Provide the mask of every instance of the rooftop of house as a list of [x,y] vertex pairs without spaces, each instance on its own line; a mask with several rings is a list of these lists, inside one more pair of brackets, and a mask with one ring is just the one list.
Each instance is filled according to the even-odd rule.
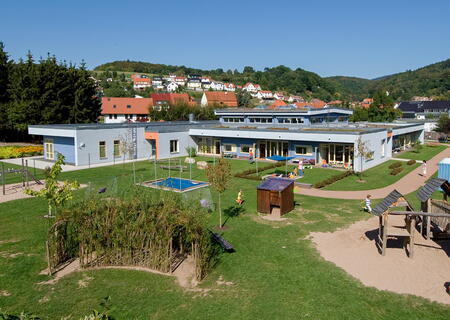
[[149,98],[135,98],[113,97],[103,97],[101,101],[102,101],[102,108],[101,115],[112,114],[149,114],[149,107],[153,105],[153,99]]
[[424,112],[425,109],[442,110],[450,109],[450,101],[448,100],[446,101],[411,101],[401,102],[398,104],[398,108],[403,112]]

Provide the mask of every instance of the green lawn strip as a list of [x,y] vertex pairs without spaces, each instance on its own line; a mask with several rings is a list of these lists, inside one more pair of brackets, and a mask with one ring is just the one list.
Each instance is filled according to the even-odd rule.
[[[32,312],[44,319],[56,319],[70,315],[74,320],[97,308],[104,297],[110,296],[114,315],[118,319],[203,319],[207,318],[224,319],[236,318],[241,319],[269,318],[290,319],[306,318],[321,319],[447,319],[450,307],[431,302],[414,296],[401,295],[366,287],[333,264],[322,259],[312,243],[305,237],[312,231],[333,231],[369,216],[360,210],[360,200],[352,201],[309,197],[296,195],[297,208],[286,216],[289,220],[281,222],[269,222],[256,216],[256,187],[259,182],[233,177],[230,188],[223,196],[223,209],[234,205],[234,200],[239,189],[244,191],[244,214],[229,219],[226,224],[227,229],[220,232],[237,250],[232,254],[224,254],[216,267],[198,287],[204,291],[186,291],[179,287],[173,278],[144,272],[119,270],[90,270],[74,273],[62,279],[54,285],[37,285],[50,277],[38,273],[46,267],[44,244],[48,221],[42,218],[46,208],[45,200],[33,198],[18,200],[0,204],[0,240],[15,240],[16,242],[0,243],[0,252],[24,253],[13,258],[0,257],[0,290],[5,290],[12,295],[0,297],[0,308],[18,313],[22,311]],[[64,173],[64,178],[75,178],[83,183],[90,182],[92,188],[108,186],[106,196],[114,195],[114,183],[119,193],[130,189],[133,178],[131,164],[126,164]],[[137,162],[136,168],[141,180],[154,178],[153,167],[149,162]],[[234,173],[250,166],[245,161],[230,160]],[[194,179],[205,180],[205,172],[193,166],[192,175]],[[217,213],[212,213],[210,223],[212,229],[218,223]],[[157,168],[157,176],[168,176],[168,171]],[[216,283],[219,277],[234,284],[226,285]],[[86,189],[75,192],[77,198],[85,196]],[[153,192],[148,188],[141,188],[142,192]],[[190,172],[183,172],[182,177],[188,177]]]
[[[7,173],[5,177],[5,183],[8,184],[22,182],[22,174],[20,173]],[[29,164],[29,169],[28,167],[29,172],[33,175],[38,179],[43,179],[44,175],[44,171],[40,169],[36,168],[35,170],[33,167],[33,162],[29,160],[28,166]],[[22,166],[20,165],[11,164],[3,161],[0,161],[0,184],[2,183],[1,174],[2,166],[1,168],[2,162],[5,172],[9,169],[14,170],[22,169]],[[29,181],[32,181],[32,178],[30,176]]]
[[[347,177],[328,186],[323,188],[325,190],[346,191],[368,190],[381,188],[390,185],[394,183],[419,166],[421,165],[418,163],[411,165],[407,165],[407,163],[403,161],[390,160],[367,170],[362,173],[362,179],[366,182],[359,182],[359,175],[357,174]],[[387,167],[396,162],[400,162],[402,164],[403,170],[398,174],[394,176],[389,174],[391,170]]]
[[413,148],[413,150],[408,151],[395,155],[396,158],[409,159],[419,160],[420,161],[425,160],[429,160],[447,148],[447,146],[439,145],[429,145],[425,144],[419,152],[416,152]]

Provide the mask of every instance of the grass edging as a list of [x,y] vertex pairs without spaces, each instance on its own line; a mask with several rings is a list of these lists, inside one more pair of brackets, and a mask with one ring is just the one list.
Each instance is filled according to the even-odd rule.
[[[242,178],[251,180],[255,180],[260,181],[262,177],[258,176],[253,176],[251,175],[257,173],[257,172],[256,168],[252,169],[248,169],[234,174],[234,177]],[[258,168],[258,172],[260,172],[275,168],[280,167],[284,165],[284,163],[275,163],[262,167]]]

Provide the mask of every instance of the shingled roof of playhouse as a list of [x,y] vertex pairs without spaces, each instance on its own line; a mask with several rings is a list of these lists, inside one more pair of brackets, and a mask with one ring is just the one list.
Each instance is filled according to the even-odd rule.
[[266,179],[259,185],[257,187],[258,191],[259,190],[280,191],[282,191],[295,182],[292,179],[274,177],[270,177]]

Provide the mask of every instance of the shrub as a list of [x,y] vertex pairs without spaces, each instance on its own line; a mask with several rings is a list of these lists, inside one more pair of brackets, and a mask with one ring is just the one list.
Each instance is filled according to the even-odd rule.
[[[256,168],[248,169],[234,174],[234,177],[242,178],[252,180],[261,180],[261,177],[257,176],[252,176],[257,172]],[[286,164],[279,162],[276,163],[261,167],[258,168],[258,172],[260,172],[268,170],[274,168],[280,167]]]
[[394,176],[400,173],[403,169],[403,167],[395,167],[397,168],[393,168],[390,173],[390,175],[393,175]]
[[197,153],[197,151],[195,147],[191,146],[192,147],[187,147],[185,148],[186,152],[187,153],[189,157],[193,158],[196,157]]
[[416,163],[416,161],[412,159],[408,161],[407,164],[408,165],[412,165]]
[[402,166],[402,163],[400,162],[395,162],[391,164],[391,166],[390,164],[388,168],[390,169],[394,169]]
[[4,159],[17,158],[26,156],[30,156],[39,155],[43,153],[43,147],[41,146],[2,146],[4,147],[0,147],[0,159]]
[[322,188],[333,183],[351,175],[355,173],[352,171],[346,171],[341,173],[326,179],[318,182],[313,185],[314,188]]

